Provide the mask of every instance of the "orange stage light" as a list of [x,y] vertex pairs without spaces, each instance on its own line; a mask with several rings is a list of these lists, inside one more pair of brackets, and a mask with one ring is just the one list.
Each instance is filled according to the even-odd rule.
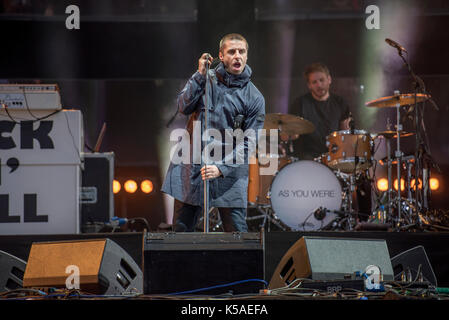
[[144,193],[148,194],[152,192],[154,187],[152,182],[149,180],[147,179],[141,182],[141,189]]
[[126,192],[131,193],[135,193],[138,188],[137,183],[133,180],[127,180],[124,184],[124,188]]

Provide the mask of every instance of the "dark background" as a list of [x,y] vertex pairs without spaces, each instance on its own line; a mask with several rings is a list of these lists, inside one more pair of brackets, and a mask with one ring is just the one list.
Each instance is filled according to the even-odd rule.
[[[395,122],[395,110],[366,108],[364,102],[393,94],[394,89],[406,94],[413,91],[412,82],[395,49],[385,43],[384,38],[391,38],[407,48],[409,61],[416,73],[422,77],[439,110],[426,103],[424,113],[430,150],[441,171],[433,174],[447,180],[449,161],[449,130],[446,123],[449,119],[449,64],[447,60],[449,53],[449,2],[441,0],[430,1],[284,0],[247,0],[243,1],[191,0],[74,1],[4,0],[0,2],[0,28],[2,35],[2,49],[0,53],[0,78],[12,83],[41,82],[59,84],[64,108],[81,109],[84,117],[86,152],[94,146],[103,123],[108,124],[101,151],[115,153],[115,177],[148,177],[154,180],[155,190],[150,196],[137,194],[132,197],[119,194],[115,197],[116,215],[149,218],[152,229],[165,219],[170,207],[166,205],[159,190],[168,164],[169,134],[172,129],[184,126],[187,118],[180,114],[170,128],[164,127],[176,110],[176,95],[196,69],[199,56],[206,51],[217,57],[219,39],[228,32],[242,33],[250,43],[248,63],[253,70],[253,82],[265,96],[267,113],[286,112],[291,100],[307,91],[302,75],[305,65],[319,60],[329,66],[333,79],[332,90],[346,99],[355,118],[356,127],[373,133],[384,130],[387,118]],[[81,13],[81,29],[67,30],[65,8],[72,4],[78,5]],[[369,16],[364,9],[373,3],[380,8],[380,30],[368,30],[364,22]],[[432,206],[447,209],[444,180],[440,189],[432,195]],[[402,145],[406,154],[414,153],[414,138],[407,138]],[[384,157],[382,145],[376,158]],[[382,167],[379,176],[386,171]]]

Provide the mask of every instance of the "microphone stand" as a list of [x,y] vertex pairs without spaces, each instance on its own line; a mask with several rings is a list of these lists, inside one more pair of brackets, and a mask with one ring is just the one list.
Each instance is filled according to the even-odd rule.
[[[203,207],[203,233],[209,233],[209,181],[206,176],[206,178],[203,183],[204,185],[203,202],[204,200]],[[204,129],[203,133],[207,133],[209,126],[208,111],[209,113],[209,90],[208,86],[210,81],[209,68],[209,61],[208,58],[205,64],[206,70],[205,98],[205,122]],[[203,153],[202,160],[203,164],[206,168],[209,161],[209,156]],[[204,151],[207,148],[203,148]],[[206,143],[210,141],[206,141]]]
[[[416,137],[415,142],[415,182],[414,191],[417,211],[416,214],[416,221],[420,221],[419,217],[419,213],[420,209],[427,209],[427,200],[425,203],[421,202],[426,199],[426,195],[421,193],[423,192],[427,192],[428,188],[424,184],[428,185],[428,178],[423,176],[421,182],[422,180],[422,185],[421,192],[419,190],[419,185],[420,171],[423,166],[422,161],[423,155],[424,150],[421,149],[421,134],[419,129],[420,117],[418,105],[417,98],[418,89],[423,92],[420,93],[426,94],[426,90],[425,85],[422,79],[414,73],[410,64],[407,60],[403,55],[401,50],[398,49],[398,53],[401,58],[406,66],[410,74],[413,79],[414,87],[414,124]],[[426,207],[425,208],[420,206],[423,205]]]

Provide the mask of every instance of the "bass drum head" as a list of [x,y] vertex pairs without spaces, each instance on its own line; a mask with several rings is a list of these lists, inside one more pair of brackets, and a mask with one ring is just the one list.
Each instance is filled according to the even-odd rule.
[[336,214],[327,212],[324,218],[319,220],[314,216],[314,211],[320,207],[330,210],[340,210],[342,201],[342,190],[340,182],[332,171],[327,167],[314,161],[303,160],[289,164],[280,170],[272,182],[270,192],[271,196],[270,199],[272,208],[281,221],[293,230],[307,231],[312,230],[317,230],[325,226],[336,218]]

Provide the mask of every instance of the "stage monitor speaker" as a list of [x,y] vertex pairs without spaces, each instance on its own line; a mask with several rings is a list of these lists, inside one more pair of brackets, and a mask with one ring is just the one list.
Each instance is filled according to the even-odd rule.
[[360,239],[338,238],[315,237],[303,236],[285,254],[276,268],[270,281],[269,288],[272,289],[286,286],[296,279],[303,278],[326,281],[335,280],[352,279],[355,272],[359,271],[364,272],[367,266],[374,265],[379,267],[383,276],[383,280],[393,280],[393,271],[387,246],[385,240],[371,239]]
[[[263,234],[255,233],[193,233],[148,233],[145,240],[144,262],[145,294],[195,293],[199,295],[224,294],[231,291],[235,294],[259,293],[259,290],[264,289],[264,267]],[[260,281],[247,281],[245,280],[260,279]]]
[[33,243],[30,252],[23,283],[24,287],[50,287],[61,288],[66,287],[66,280],[73,272],[68,266],[77,266],[79,271],[80,290],[96,294],[115,295],[133,292],[143,293],[143,278],[142,271],[126,251],[113,241],[109,239],[94,239],[92,240],[66,241]]
[[23,287],[23,279],[27,263],[24,261],[6,252],[0,250],[0,292],[13,290],[18,289]]
[[401,282],[401,276],[403,271],[407,279],[409,269],[413,280],[417,279],[418,270],[421,270],[424,282],[426,281],[437,287],[437,280],[433,269],[423,246],[416,246],[397,255],[392,258],[391,257],[391,261],[394,273],[394,279]]

